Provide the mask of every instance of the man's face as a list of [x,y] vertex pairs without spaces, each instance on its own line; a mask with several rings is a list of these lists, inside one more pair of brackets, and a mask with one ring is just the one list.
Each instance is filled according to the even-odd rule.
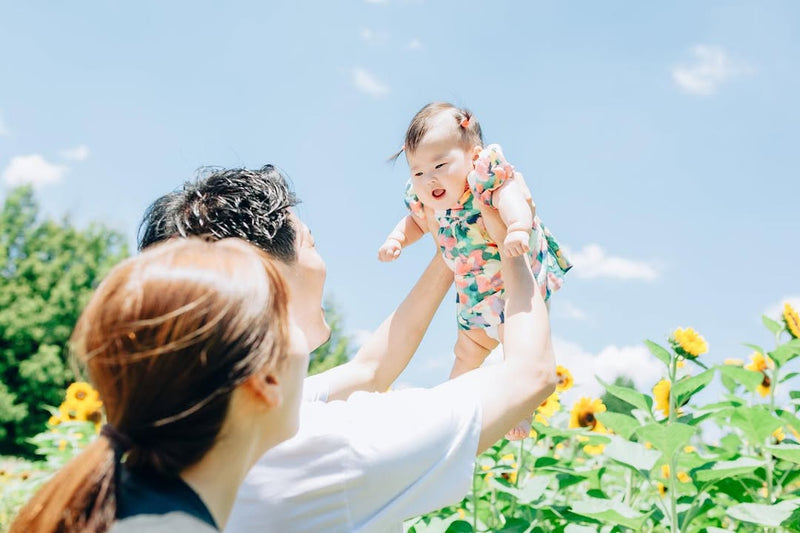
[[295,248],[296,252],[296,262],[289,264],[280,261],[275,262],[290,288],[289,300],[290,314],[305,336],[309,349],[314,350],[329,339],[331,331],[326,321],[322,307],[322,303],[326,273],[325,264],[315,247],[314,239],[306,225],[292,212],[290,216],[290,222],[296,230]]

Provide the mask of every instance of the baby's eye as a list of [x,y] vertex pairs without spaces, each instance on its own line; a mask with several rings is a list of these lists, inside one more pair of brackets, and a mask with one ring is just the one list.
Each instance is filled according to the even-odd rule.
[[446,163],[440,163],[436,165],[435,168],[438,169],[446,165]]
[[414,173],[413,176],[416,177],[422,177],[423,173],[420,171],[421,172]]

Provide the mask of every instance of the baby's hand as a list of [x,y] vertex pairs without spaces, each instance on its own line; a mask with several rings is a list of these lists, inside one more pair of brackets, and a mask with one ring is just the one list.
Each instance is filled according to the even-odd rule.
[[389,237],[379,249],[378,254],[378,259],[383,262],[389,262],[398,258],[402,249],[402,245],[396,238]]
[[507,232],[503,245],[504,250],[507,256],[512,257],[521,256],[529,251],[529,245],[530,235],[529,231],[523,230],[512,230]]

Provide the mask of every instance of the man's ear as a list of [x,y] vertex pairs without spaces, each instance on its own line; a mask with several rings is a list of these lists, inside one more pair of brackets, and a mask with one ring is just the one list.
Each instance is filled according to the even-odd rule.
[[261,373],[257,373],[251,376],[243,383],[243,387],[249,394],[252,399],[269,409],[280,406],[282,402],[282,393],[279,380],[276,374],[270,372],[265,374]]

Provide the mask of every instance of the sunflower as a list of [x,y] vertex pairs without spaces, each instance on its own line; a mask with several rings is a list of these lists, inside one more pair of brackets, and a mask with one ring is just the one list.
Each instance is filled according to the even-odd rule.
[[677,328],[670,337],[669,341],[677,353],[685,357],[693,359],[708,351],[708,345],[704,338],[691,328]]
[[669,408],[670,410],[669,400],[671,385],[670,381],[666,379],[663,379],[654,386],[653,391],[654,399],[655,397],[656,408],[661,410],[664,414],[664,416],[669,416]]
[[[533,417],[533,421],[545,426],[549,426],[550,425],[547,419],[543,416],[537,412]],[[538,434],[535,429],[531,428],[529,435],[530,438],[536,438]]]
[[788,302],[784,304],[784,308],[782,316],[784,322],[787,330],[793,338],[800,338],[800,315]]
[[554,392],[544,400],[536,410],[536,413],[548,418],[560,410],[561,406],[560,405],[558,392]]
[[99,394],[91,385],[85,382],[75,382],[69,386],[66,392],[66,401],[83,402],[94,402],[99,401]]
[[556,392],[563,392],[568,390],[572,388],[574,381],[573,377],[570,371],[566,368],[558,364],[556,371],[557,379]]
[[606,433],[605,427],[596,417],[596,413],[606,412],[606,407],[600,399],[591,399],[587,397],[581,397],[573,406],[570,417],[569,428],[576,428],[580,427],[587,428],[594,432]]
[[600,444],[594,445],[588,444],[583,447],[584,452],[590,455],[599,455],[604,452],[605,444]]
[[661,482],[657,482],[657,488],[658,492],[661,497],[665,497],[667,493],[667,489],[665,484]]
[[762,397],[766,397],[769,393],[772,385],[771,380],[766,370],[774,367],[773,361],[759,352],[754,352],[751,356],[751,363],[744,367],[748,370],[761,372],[763,376],[762,383],[757,386],[757,391]]
[[779,443],[785,439],[785,434],[783,430],[783,427],[778,427],[772,434],[772,436],[777,440],[775,441]]
[[744,367],[744,368],[748,370],[762,372],[767,369],[771,369],[775,366],[771,358],[765,356],[759,352],[754,352],[750,357],[752,362]]

